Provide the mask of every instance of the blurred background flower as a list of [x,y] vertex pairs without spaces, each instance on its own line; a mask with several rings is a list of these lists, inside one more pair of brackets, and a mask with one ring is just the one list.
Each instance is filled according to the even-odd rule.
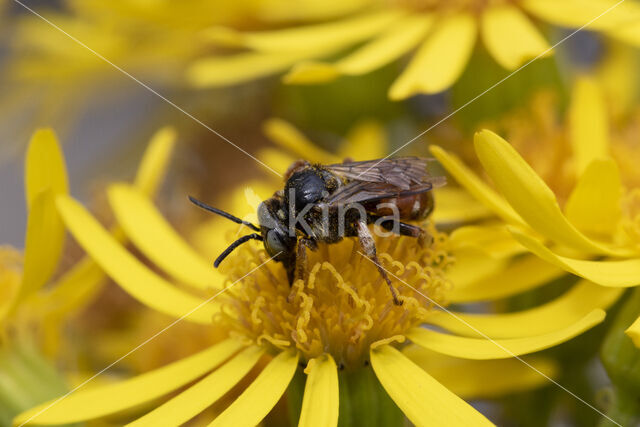
[[[438,191],[430,230],[442,239],[424,253],[399,239],[383,241],[385,267],[447,308],[471,327],[437,310],[405,286],[402,294],[417,301],[402,308],[405,316],[396,329],[366,328],[366,319],[383,319],[387,294],[377,287],[366,264],[349,265],[350,241],[314,255],[314,283],[297,289],[296,306],[280,304],[287,291],[277,265],[253,279],[246,278],[220,302],[226,316],[179,322],[91,382],[123,391],[120,403],[105,397],[101,415],[150,396],[135,390],[149,384],[165,397],[91,422],[95,425],[118,425],[147,413],[150,421],[178,407],[182,418],[216,399],[201,391],[242,364],[246,378],[226,383],[228,392],[190,423],[207,423],[257,387],[276,388],[264,375],[285,366],[295,374],[278,382],[283,393],[267,393],[275,406],[262,423],[282,425],[313,415],[313,391],[338,386],[325,403],[339,406],[339,423],[348,424],[345,413],[371,417],[370,424],[403,420],[402,410],[417,425],[429,409],[402,398],[395,379],[409,374],[461,412],[486,414],[491,420],[518,425],[592,425],[609,422],[597,410],[626,426],[638,418],[637,336],[638,296],[617,285],[637,286],[638,200],[638,2],[604,0],[442,1],[300,0],[173,2],[164,0],[0,1],[0,177],[1,308],[3,337],[0,364],[0,425],[21,411],[67,392],[160,331],[193,304],[212,295],[209,284],[235,280],[265,259],[259,245],[245,247],[219,272],[208,265],[241,230],[224,218],[207,218],[185,200],[188,193],[254,222],[257,205],[283,185],[280,175],[299,157],[330,164],[346,158],[374,159],[388,154],[430,156],[429,143],[444,167],[431,164],[434,174],[449,172],[455,178]],[[426,347],[444,345],[434,337],[463,340],[470,351],[487,335],[502,342],[517,339],[538,343],[557,332],[553,347],[525,360],[591,405],[591,409],[515,359],[471,360],[411,344],[412,328],[428,320]],[[65,239],[51,196],[37,196],[39,186],[68,173],[68,183],[58,180],[54,192],[74,194],[95,216],[67,222],[75,239]],[[221,353],[230,334],[247,348],[232,359],[202,365],[197,361]],[[52,132],[39,130],[27,146],[34,128],[55,128],[69,161],[66,173]],[[422,281],[412,275],[415,262],[435,277]],[[340,324],[355,342],[338,333],[323,333]],[[338,307],[342,318],[315,315]],[[410,337],[404,344],[387,340],[396,334]],[[85,236],[98,236],[105,247],[97,248]],[[482,133],[474,147],[473,134],[484,128],[495,133]],[[95,226],[90,233],[78,232],[79,224]],[[123,257],[114,266],[109,247]],[[597,324],[599,309],[607,310],[606,320]],[[371,357],[371,344],[379,340],[378,354]],[[430,258],[434,251],[446,255],[446,260]],[[346,282],[358,285],[350,298]],[[608,10],[583,30],[574,31]],[[138,383],[150,371],[150,383]]]

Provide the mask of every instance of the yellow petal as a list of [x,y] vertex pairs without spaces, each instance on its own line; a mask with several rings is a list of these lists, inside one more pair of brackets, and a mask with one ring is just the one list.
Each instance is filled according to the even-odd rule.
[[455,155],[446,151],[436,145],[430,145],[430,151],[438,160],[447,171],[461,185],[476,199],[482,203],[487,208],[492,211],[498,216],[509,223],[516,224],[524,224],[522,220],[518,215],[504,199],[485,183],[473,172]]
[[204,34],[208,39],[228,44],[244,46],[261,52],[291,52],[312,51],[316,49],[326,49],[328,45],[335,49],[356,43],[374,35],[399,18],[404,14],[398,9],[388,9],[364,14],[358,14],[354,17],[325,23],[288,28],[269,31],[239,33],[228,29],[213,28]]
[[453,282],[455,287],[447,296],[450,301],[458,303],[493,300],[504,298],[541,286],[565,274],[564,270],[535,256],[528,256],[512,261],[509,265],[499,269],[492,274],[481,276],[477,280],[464,283]]
[[85,257],[75,265],[51,285],[50,290],[48,290],[37,298],[38,304],[36,309],[44,314],[49,315],[58,316],[66,314],[85,306],[88,301],[101,289],[99,285],[104,281],[105,275],[102,269],[89,257]]
[[553,192],[508,142],[489,130],[484,130],[476,134],[474,143],[477,154],[484,168],[494,183],[509,203],[530,226],[533,230],[558,243],[574,249],[590,252],[611,253],[610,249],[591,240],[575,228],[562,213]]
[[167,166],[170,160],[175,145],[176,135],[175,130],[170,127],[164,127],[155,133],[152,138],[138,167],[134,183],[137,188],[143,193],[151,197],[155,194],[166,173]]
[[[184,240],[160,214],[150,200],[133,187],[122,184],[117,184],[109,187],[108,192],[109,201],[118,222],[126,234],[141,252],[155,264],[179,281],[199,289],[204,290],[218,287],[222,285],[225,278],[188,245]],[[185,196],[184,203],[188,201]]]
[[526,15],[521,12],[517,7],[510,5],[497,5],[486,9],[481,18],[481,32],[485,46],[497,62],[503,67],[509,70],[514,70],[526,61],[539,56],[549,56],[552,51],[544,38]]
[[310,57],[322,56],[326,52],[305,52],[285,52],[281,53],[275,52],[250,52],[224,56],[203,57],[192,62],[186,71],[186,79],[193,86],[197,88],[216,87],[243,83],[248,81],[282,72],[297,62]]
[[578,321],[567,327],[542,335],[531,337],[493,340],[455,336],[421,328],[413,328],[406,336],[415,343],[430,350],[455,357],[480,360],[495,359],[503,359],[546,349],[565,342],[589,329],[604,320],[605,314],[603,310],[595,309]]
[[566,215],[570,222],[583,232],[610,237],[614,234],[621,214],[620,201],[622,194],[622,184],[620,174],[616,163],[612,160],[594,160],[588,165],[571,194],[565,206]]
[[627,22],[631,22],[635,19],[639,18],[638,7],[631,2],[620,2],[616,0],[565,0],[561,1],[553,0],[525,0],[520,3],[528,12],[543,20],[560,26],[578,28],[588,24],[588,29],[605,30],[614,29]]
[[70,197],[61,195],[56,200],[57,206],[62,218],[68,229],[82,247],[102,268],[111,277],[127,292],[142,303],[158,311],[177,318],[184,317],[188,320],[204,324],[210,324],[212,315],[216,312],[216,305],[212,302],[207,303],[202,299],[189,294],[177,288],[154,273],[123,248],[81,205]]
[[389,93],[390,98],[394,100],[401,100],[419,93],[435,93],[443,91],[455,82],[465,68],[475,43],[477,28],[475,18],[467,14],[459,13],[440,20],[440,21],[412,59],[408,66],[396,80],[391,87]]
[[258,376],[233,403],[208,426],[256,426],[269,413],[286,390],[297,368],[299,355],[296,351],[283,351],[270,362]]
[[629,259],[618,261],[595,261],[570,258],[558,255],[547,248],[539,241],[514,229],[510,229],[515,238],[532,252],[545,261],[576,275],[604,286],[615,287],[628,287],[635,286],[640,284],[640,258]]
[[264,353],[263,349],[253,346],[245,349],[235,356],[229,361],[198,382],[190,386],[186,390],[137,420],[127,425],[137,427],[146,426],[153,427],[161,425],[182,425],[204,410],[219,399],[240,381],[258,361]]
[[455,358],[439,354],[411,344],[403,352],[408,358],[458,396],[464,399],[492,399],[507,396],[515,393],[529,391],[549,384],[547,377],[555,377],[559,370],[557,364],[552,360],[540,357],[523,357],[527,364],[517,359],[493,360],[470,360]]
[[341,161],[339,158],[319,148],[312,142],[305,137],[301,132],[288,122],[275,118],[264,121],[263,130],[266,136],[279,146],[304,159],[314,162],[325,163],[329,164]]
[[510,338],[541,335],[569,326],[578,321],[594,309],[606,309],[613,304],[625,290],[620,288],[606,288],[587,281],[581,281],[565,294],[549,302],[527,310],[503,314],[473,314],[454,312],[449,313],[443,311],[435,313],[427,319],[427,323],[439,326],[453,333],[466,336],[482,337],[483,334],[492,338]]
[[609,154],[609,133],[607,112],[601,92],[596,82],[588,78],[581,78],[575,83],[569,111],[570,137],[577,175],[581,175],[587,167],[593,160],[607,158]]
[[640,317],[639,317],[625,330],[625,334],[631,338],[634,344],[637,348],[640,348]]
[[32,201],[30,210],[28,214],[25,241],[25,250],[22,282],[16,302],[38,290],[48,281],[55,272],[63,249],[65,233],[64,226],[56,209],[54,195],[50,188],[36,195]]
[[379,380],[389,395],[412,423],[418,426],[492,426],[493,424],[474,408],[446,388],[396,349],[388,345],[383,345],[371,350],[370,354],[372,366]]
[[450,235],[451,250],[454,251],[464,248],[473,248],[479,251],[496,258],[505,258],[512,257],[527,250],[514,239],[504,225],[483,225],[481,226],[465,226],[455,229]]
[[289,0],[263,0],[259,2],[251,4],[252,10],[260,20],[259,22],[267,22],[273,24],[280,24],[288,22],[310,22],[327,20],[345,16],[361,10],[363,6],[370,6],[369,0],[348,0],[337,2],[330,2],[314,0],[297,0],[294,8]]
[[[268,165],[279,173],[284,175],[288,169],[291,164],[299,158],[288,154],[279,149],[271,148],[266,148],[259,151],[256,157],[263,162]],[[278,183],[281,185],[281,182]]]
[[435,205],[437,206],[432,215],[432,219],[438,224],[446,224],[464,222],[469,222],[488,217],[492,214],[490,210],[480,203],[474,198],[470,196],[468,192],[462,189],[450,186],[439,188],[434,191]]
[[366,121],[357,124],[350,130],[344,142],[338,151],[338,158],[343,159],[350,158],[357,161],[383,158],[388,152],[388,143],[384,127],[376,122],[370,121]]
[[57,401],[55,400],[41,404],[15,417],[14,423],[21,424],[29,420],[30,424],[44,425],[73,423],[93,419],[121,411],[152,400],[168,393],[192,381],[226,360],[243,346],[238,342],[233,340],[227,340],[201,352],[155,370],[124,381],[90,389],[80,389]]
[[634,47],[640,47],[640,30],[637,24],[638,20],[636,16],[635,23],[634,20],[629,20],[622,25],[618,28],[607,31],[607,34],[619,41],[626,43]]
[[68,193],[68,180],[64,158],[55,135],[51,129],[41,129],[36,131],[32,137],[26,154],[25,171],[25,189],[27,208],[29,210],[35,197],[41,192],[50,189],[53,195],[64,193]]
[[305,387],[300,418],[297,426],[336,426],[338,422],[339,396],[339,392],[337,368],[334,360],[328,353],[317,358],[310,360],[305,371],[308,375]]
[[302,83],[326,81],[332,80],[341,74],[348,75],[362,75],[380,68],[403,55],[415,47],[426,35],[433,22],[433,16],[417,15],[407,17],[390,25],[388,29],[372,40],[334,63],[328,63],[310,62],[297,64],[285,77],[285,81],[289,83]]

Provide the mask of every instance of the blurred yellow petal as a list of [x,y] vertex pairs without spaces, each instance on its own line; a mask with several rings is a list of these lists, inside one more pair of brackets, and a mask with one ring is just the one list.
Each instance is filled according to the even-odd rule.
[[526,251],[524,247],[515,240],[504,225],[483,225],[481,226],[463,226],[454,230],[450,235],[451,250],[455,251],[461,248],[474,248],[486,254],[496,258],[507,258]]
[[467,190],[470,194],[498,216],[509,223],[516,224],[524,224],[522,220],[518,215],[504,199],[485,183],[472,171],[454,154],[450,153],[435,145],[430,145],[431,152],[454,179]]
[[570,290],[561,296],[549,302],[527,310],[503,314],[475,314],[452,312],[455,316],[444,311],[435,313],[427,319],[427,323],[439,326],[453,333],[466,336],[482,337],[483,334],[492,338],[513,338],[525,336],[535,336],[550,333],[560,328],[567,327],[578,321],[594,309],[606,309],[612,305],[625,290],[620,288],[608,288],[586,281],[581,281]]
[[23,298],[41,288],[51,277],[55,272],[63,250],[65,233],[64,225],[57,211],[55,204],[55,196],[50,188],[36,195],[33,200],[28,214],[25,241],[25,247],[23,277],[16,303]]
[[434,20],[432,15],[415,14],[395,23],[373,40],[336,62],[335,66],[341,73],[349,75],[361,75],[375,70],[393,61],[411,50],[423,39],[432,25]]
[[593,241],[577,230],[563,215],[553,192],[508,142],[491,131],[483,130],[475,135],[474,144],[479,159],[495,185],[500,191],[508,202],[531,227],[535,231],[552,240],[568,247],[589,252],[612,253],[613,250]]
[[263,126],[264,134],[271,140],[279,146],[296,155],[301,159],[328,164],[342,161],[335,156],[319,148],[296,128],[288,122],[277,118],[273,118],[266,121]]
[[344,47],[361,41],[376,34],[390,24],[405,14],[398,9],[388,9],[369,13],[358,14],[351,18],[312,25],[307,25],[270,31],[240,33],[226,28],[213,28],[204,33],[205,38],[225,44],[247,47],[258,51],[283,53],[292,52],[312,51],[318,48],[325,49],[329,46],[336,48]]
[[570,222],[583,232],[599,235],[608,236],[613,235],[621,215],[620,201],[622,194],[622,184],[619,170],[614,160],[592,160],[587,167],[572,192],[565,206],[566,216]]
[[621,2],[617,0],[561,0],[524,0],[520,3],[524,9],[535,16],[545,21],[561,26],[576,28],[589,24],[589,29],[603,30],[607,29],[611,30],[626,22],[631,22],[635,19],[640,18],[638,7],[631,2]]
[[456,395],[464,399],[484,399],[497,398],[510,395],[514,393],[529,391],[535,388],[548,385],[549,381],[545,376],[553,378],[559,371],[557,364],[549,359],[538,357],[525,357],[526,364],[514,358],[499,360],[469,360],[450,357],[430,351],[416,345],[411,345],[402,351],[410,359]]
[[539,241],[516,230],[512,229],[511,231],[515,238],[537,256],[550,263],[569,272],[604,286],[615,287],[628,287],[635,286],[640,284],[640,258],[629,259],[617,261],[611,261],[607,260],[599,261],[595,261],[570,258],[558,255],[547,248]]
[[51,129],[42,129],[35,132],[29,144],[26,156],[25,167],[25,191],[28,214],[25,241],[24,270],[22,282],[17,296],[14,300],[14,304],[41,288],[55,272],[63,249],[65,234],[64,226],[55,207],[55,197],[59,194],[64,194],[68,192],[68,183],[65,162],[56,137]]
[[552,53],[545,39],[525,14],[520,11],[516,6],[508,5],[496,5],[485,10],[481,18],[481,32],[485,46],[497,62],[503,67],[512,71],[526,61],[543,54],[547,56]]
[[463,189],[448,186],[439,188],[434,191],[435,204],[437,207],[434,211],[431,218],[438,224],[446,224],[462,222],[469,222],[491,216],[492,212],[488,209],[476,199],[470,196],[468,192]]
[[628,44],[634,47],[640,47],[640,29],[637,24],[637,18],[634,23],[634,20],[629,20],[616,29],[608,32],[609,35],[620,41]]
[[344,142],[339,149],[337,157],[342,160],[349,158],[356,161],[360,161],[383,158],[388,152],[388,143],[385,132],[385,128],[377,122],[370,121],[366,121],[357,124],[351,129],[346,137]]
[[156,132],[153,136],[138,167],[137,173],[134,182],[141,192],[151,197],[155,194],[166,173],[167,166],[170,160],[175,144],[176,134],[174,129],[170,127],[165,127]]
[[640,348],[640,317],[639,317],[625,330],[625,334],[631,338],[634,344],[637,348]]
[[332,2],[313,0],[297,0],[293,8],[289,0],[262,0],[262,1],[250,4],[252,8],[257,8],[256,12],[261,20],[274,24],[280,24],[284,22],[301,22],[317,20],[325,20],[348,15],[359,10],[364,6],[370,5],[369,0],[347,0],[339,2]]
[[477,30],[476,20],[473,16],[462,13],[458,13],[440,21],[412,59],[407,67],[396,80],[391,87],[389,93],[390,98],[394,100],[401,100],[419,93],[436,93],[445,90],[456,81],[464,69],[472,52],[475,43]]
[[493,300],[508,297],[540,286],[565,274],[564,269],[558,267],[535,256],[527,256],[511,262],[508,266],[499,269],[494,273],[470,282],[464,283],[453,282],[455,286],[447,297],[452,302],[458,303]]
[[[188,245],[184,240],[160,214],[152,202],[133,187],[123,184],[117,184],[109,187],[108,194],[110,205],[118,222],[122,227],[127,236],[146,257],[177,280],[201,290],[221,287],[225,278]],[[184,203],[188,201],[185,196]]]
[[264,350],[256,346],[252,346],[245,349],[236,355],[229,361],[198,382],[190,386],[186,390],[137,420],[127,425],[137,427],[146,426],[153,427],[161,425],[182,425],[203,411],[219,399],[233,387],[245,376],[264,354]]
[[288,154],[279,149],[270,148],[266,148],[259,151],[256,157],[279,173],[283,174],[287,171],[289,167],[294,161],[298,160],[298,157],[295,157]]
[[571,99],[571,105],[569,109],[570,138],[577,175],[581,175],[593,160],[607,158],[609,154],[609,133],[607,111],[600,89],[594,80],[587,78],[581,78],[575,84]]
[[64,193],[68,193],[68,180],[64,158],[53,130],[49,129],[40,129],[35,132],[32,137],[29,144],[26,155],[25,168],[25,190],[27,206],[28,211],[36,197],[40,192],[50,189],[53,195]]
[[215,302],[207,303],[202,299],[189,294],[177,288],[153,272],[122,247],[86,210],[83,206],[70,197],[61,195],[56,200],[59,211],[69,231],[83,248],[104,270],[115,281],[132,296],[144,304],[158,311],[177,318],[183,317],[187,320],[203,324],[210,324],[212,316],[217,311]]
[[86,257],[77,263],[63,275],[51,285],[50,290],[45,291],[44,295],[39,295],[37,310],[48,315],[64,315],[85,306],[85,303],[95,296],[100,289],[100,283],[105,279],[105,275],[102,269],[90,257]]
[[370,351],[371,363],[377,377],[389,395],[411,422],[418,426],[492,426],[493,424],[475,409],[455,394],[450,391],[400,352],[389,345],[382,345]]
[[497,359],[503,359],[546,349],[567,341],[584,332],[604,320],[605,312],[599,309],[595,309],[581,319],[567,327],[561,328],[545,334],[531,337],[491,340],[484,338],[472,338],[450,335],[422,328],[413,328],[406,336],[418,345],[436,352],[455,357],[478,360]]
[[276,404],[287,388],[298,366],[299,354],[294,350],[282,351],[282,352],[272,360],[268,364],[258,376],[230,406],[226,409],[209,425],[214,426],[256,426],[267,415]]
[[302,51],[304,52],[285,52],[281,53],[275,52],[250,52],[224,56],[203,57],[194,61],[186,70],[187,81],[196,88],[214,87],[239,84],[255,79],[275,74],[285,70],[297,62],[306,58],[320,56],[324,53]]
[[317,358],[310,360],[305,370],[307,377],[302,405],[301,413],[298,426],[336,426],[338,422],[339,396],[338,375],[337,368],[334,360],[329,354],[325,354]]
[[226,340],[201,352],[165,366],[130,379],[109,385],[96,387],[92,389],[80,389],[59,400],[44,403],[18,415],[14,420],[14,424],[22,424],[29,420],[29,424],[48,425],[73,423],[92,419],[115,413],[155,399],[168,393],[194,380],[223,362],[243,346],[237,341]]
[[433,22],[433,16],[418,15],[407,17],[391,24],[385,31],[364,45],[334,63],[326,63],[310,62],[297,64],[285,77],[285,81],[292,83],[301,82],[299,83],[326,81],[334,79],[341,74],[350,75],[360,75],[368,73],[380,68],[410,51],[424,38]]

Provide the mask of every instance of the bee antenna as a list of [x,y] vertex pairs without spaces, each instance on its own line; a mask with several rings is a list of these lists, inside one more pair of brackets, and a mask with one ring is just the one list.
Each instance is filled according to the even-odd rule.
[[235,241],[221,254],[218,257],[214,262],[214,267],[217,268],[222,261],[234,250],[239,246],[244,243],[250,240],[257,240],[262,241],[263,239],[261,235],[255,233],[241,237]]
[[188,196],[189,200],[194,204],[199,207],[205,210],[219,215],[232,221],[236,223],[245,225],[249,227],[253,230],[258,232],[261,230],[257,226],[249,222],[243,220],[233,215],[221,210],[208,205],[203,202],[198,200],[191,196]]

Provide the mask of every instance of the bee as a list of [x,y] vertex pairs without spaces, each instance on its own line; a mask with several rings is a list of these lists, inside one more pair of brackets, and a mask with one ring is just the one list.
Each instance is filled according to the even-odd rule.
[[204,209],[251,228],[255,233],[241,237],[220,254],[214,262],[216,268],[237,247],[251,239],[263,242],[266,252],[285,267],[290,286],[298,278],[302,278],[306,267],[306,249],[316,250],[319,242],[330,244],[339,242],[346,237],[356,237],[364,254],[375,264],[390,290],[394,303],[400,305],[397,292],[386,272],[381,266],[377,256],[375,242],[368,226],[372,224],[378,225],[390,233],[422,239],[429,237],[421,227],[404,222],[422,220],[428,217],[434,208],[432,189],[445,184],[445,178],[441,176],[431,176],[426,169],[430,159],[415,157],[398,158],[355,162],[351,161],[328,165],[312,164],[304,160],[297,161],[286,171],[284,189],[278,191],[270,198],[262,202],[258,208],[259,227],[189,196],[190,201]]

